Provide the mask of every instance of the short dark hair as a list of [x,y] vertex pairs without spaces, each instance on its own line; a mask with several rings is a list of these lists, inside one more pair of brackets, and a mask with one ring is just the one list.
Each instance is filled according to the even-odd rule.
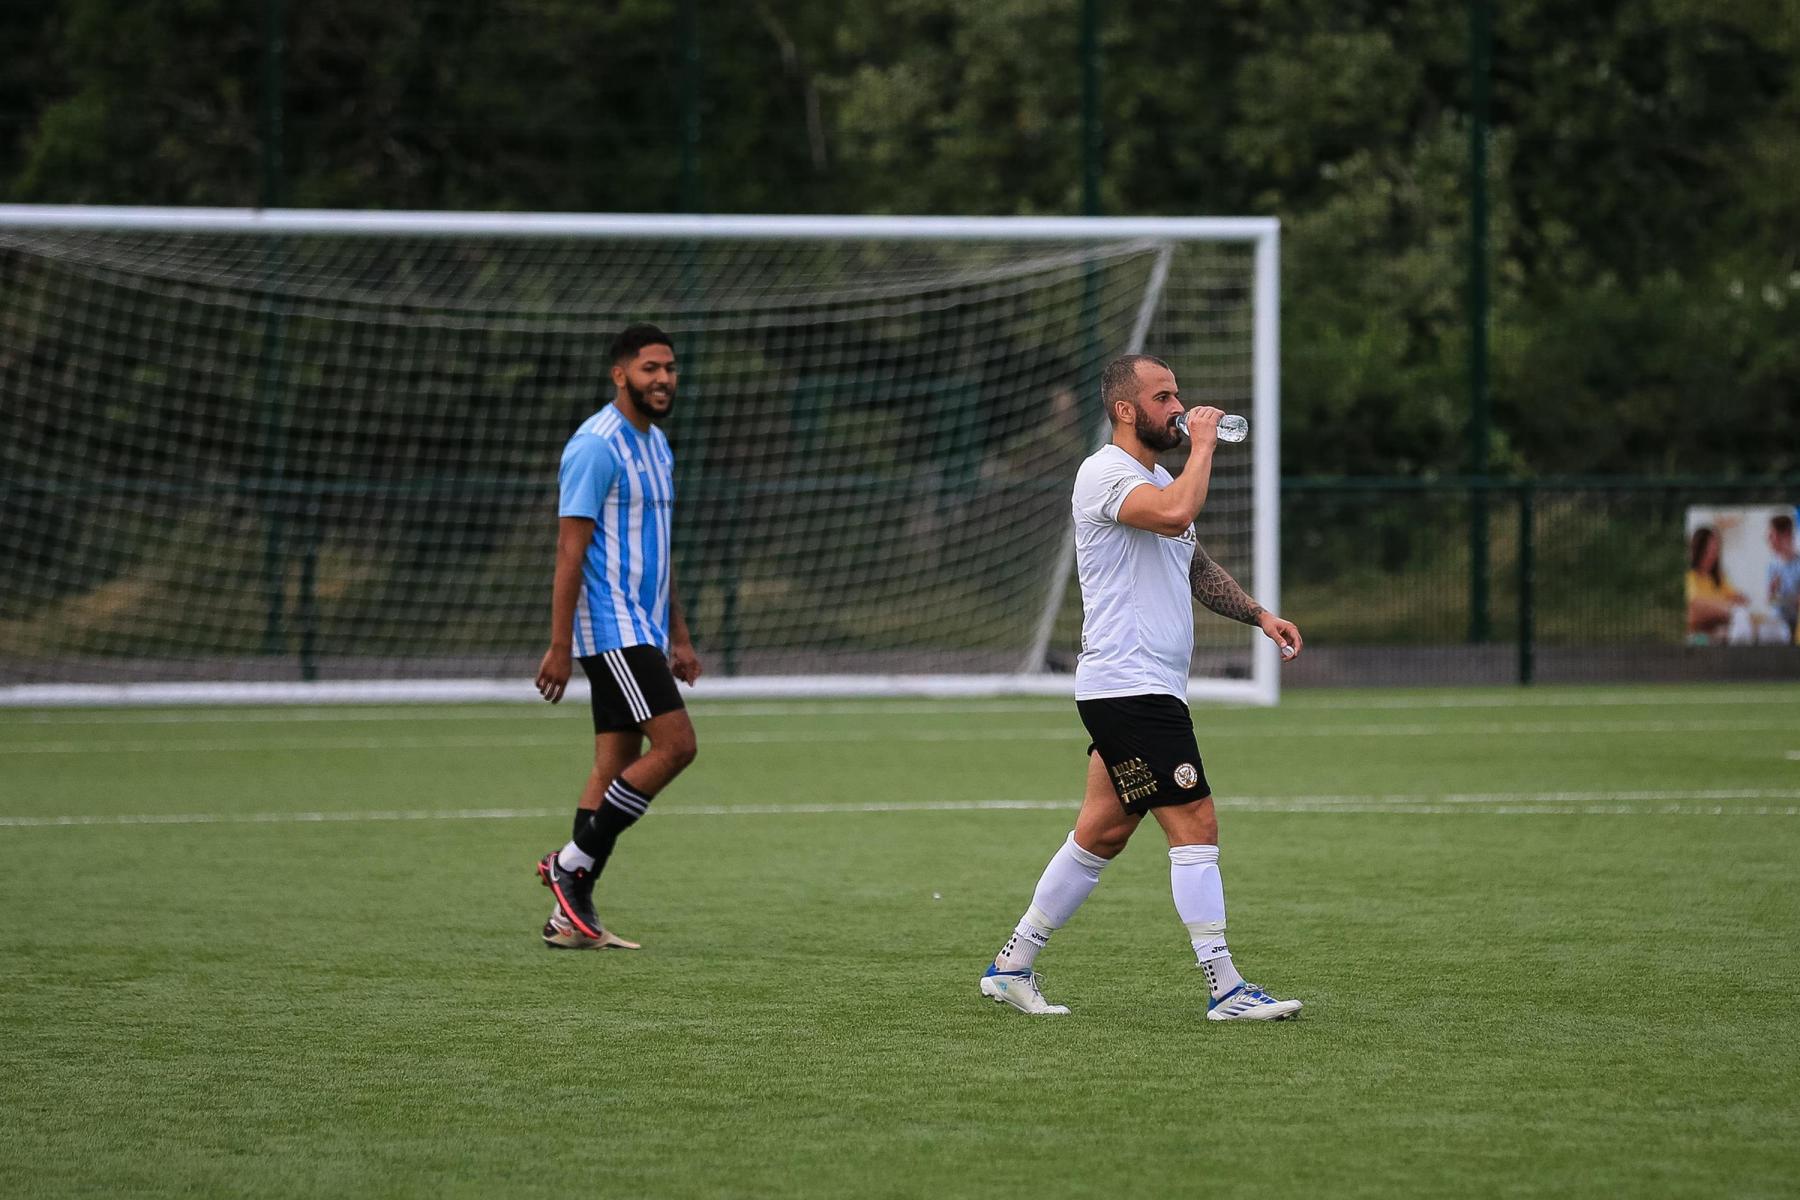
[[1787,514],[1775,514],[1770,521],[1770,528],[1777,536],[1792,536],[1794,532],[1794,518]]
[[1136,398],[1130,390],[1136,383],[1138,366],[1144,362],[1168,370],[1168,364],[1159,358],[1145,354],[1127,354],[1115,358],[1104,369],[1101,382],[1101,397],[1104,408],[1110,419],[1117,419],[1112,405],[1121,398]]
[[645,323],[636,323],[627,327],[614,338],[610,350],[611,362],[615,365],[632,361],[646,347],[659,344],[668,346],[673,350],[674,344],[671,338],[656,325]]

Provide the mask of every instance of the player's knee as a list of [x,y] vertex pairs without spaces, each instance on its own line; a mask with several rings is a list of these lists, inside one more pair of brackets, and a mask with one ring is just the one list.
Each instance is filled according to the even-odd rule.
[[683,770],[697,758],[697,741],[694,730],[690,727],[671,732],[655,748],[667,757],[674,769]]
[[1076,836],[1076,845],[1091,854],[1110,860],[1116,857],[1123,851],[1130,837],[1130,829],[1105,829],[1096,831],[1081,831]]
[[1201,845],[1217,846],[1218,842],[1218,820],[1210,795],[1199,800],[1187,804],[1156,809],[1157,818],[1169,840],[1170,846]]
[[1194,824],[1193,829],[1193,838],[1197,843],[1217,846],[1219,843],[1219,829],[1216,817],[1210,815]]
[[1128,839],[1121,837],[1114,839],[1104,840],[1100,846],[1093,849],[1093,853],[1109,860],[1117,857],[1124,849]]

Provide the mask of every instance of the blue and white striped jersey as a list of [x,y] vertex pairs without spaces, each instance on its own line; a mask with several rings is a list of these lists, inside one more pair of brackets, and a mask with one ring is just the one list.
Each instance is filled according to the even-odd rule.
[[584,422],[568,442],[561,458],[559,516],[594,519],[596,528],[585,558],[574,619],[573,652],[577,658],[637,645],[654,645],[667,652],[670,642],[670,548],[674,493],[672,452],[660,428],[641,434],[611,404]]

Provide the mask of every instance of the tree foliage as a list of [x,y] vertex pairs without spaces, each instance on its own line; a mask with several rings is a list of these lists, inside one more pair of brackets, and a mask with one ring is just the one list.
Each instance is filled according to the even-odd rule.
[[[284,0],[279,200],[309,206],[663,211],[1067,213],[1080,209],[1080,0],[878,0],[842,7],[789,0],[309,0]],[[1778,472],[1800,462],[1800,0],[1522,0],[1496,7],[1491,148],[1495,464],[1521,472]],[[1447,473],[1466,465],[1470,99],[1467,7],[1414,0],[1225,0],[1195,4],[1104,3],[1104,208],[1113,214],[1273,213],[1284,221],[1285,464],[1294,473]],[[269,147],[262,6],[215,0],[0,0],[0,194],[20,201],[245,205],[262,201]],[[688,16],[698,61],[698,143],[684,147]]]

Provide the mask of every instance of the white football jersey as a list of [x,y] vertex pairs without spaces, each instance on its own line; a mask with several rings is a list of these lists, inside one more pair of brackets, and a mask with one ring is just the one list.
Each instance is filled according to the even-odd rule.
[[1076,669],[1076,696],[1078,700],[1166,693],[1185,701],[1193,651],[1193,604],[1189,573],[1197,543],[1193,525],[1178,537],[1166,537],[1119,523],[1118,514],[1125,497],[1140,485],[1167,486],[1174,480],[1160,464],[1148,470],[1122,448],[1109,443],[1083,462],[1077,474],[1073,496],[1074,532],[1083,605],[1082,646]]

